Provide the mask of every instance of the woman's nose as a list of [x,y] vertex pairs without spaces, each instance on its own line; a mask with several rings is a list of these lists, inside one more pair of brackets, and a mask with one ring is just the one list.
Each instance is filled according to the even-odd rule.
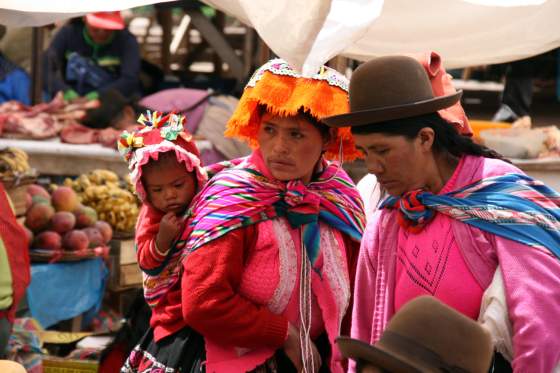
[[383,171],[383,167],[380,161],[371,156],[366,159],[366,165],[369,173],[377,175],[381,174]]
[[274,142],[274,148],[275,153],[280,154],[287,154],[288,152],[289,147],[287,139],[282,135],[278,135],[280,136],[276,136],[276,138]]

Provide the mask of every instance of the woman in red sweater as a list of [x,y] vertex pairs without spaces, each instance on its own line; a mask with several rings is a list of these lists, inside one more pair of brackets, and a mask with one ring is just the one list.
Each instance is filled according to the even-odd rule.
[[187,324],[205,338],[207,372],[232,372],[263,371],[294,372],[345,371],[346,363],[334,343],[336,336],[348,333],[348,318],[356,257],[364,223],[363,206],[356,188],[339,163],[325,159],[352,160],[358,155],[347,129],[328,130],[320,118],[348,111],[347,78],[325,66],[313,77],[302,77],[282,60],[274,59],[263,66],[251,77],[225,134],[247,140],[255,149],[252,154],[214,176],[193,202],[192,230],[187,245],[188,254],[183,262],[182,289],[182,311]]

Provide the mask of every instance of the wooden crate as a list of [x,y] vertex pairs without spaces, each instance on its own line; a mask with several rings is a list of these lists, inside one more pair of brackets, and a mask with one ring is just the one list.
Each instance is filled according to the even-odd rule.
[[110,261],[110,276],[109,287],[112,289],[118,289],[130,287],[138,287],[142,285],[142,274],[136,259],[136,252],[133,239],[127,240],[114,240],[111,242]]
[[104,304],[121,315],[125,315],[129,310],[131,306],[134,302],[138,296],[142,296],[142,290],[137,287],[127,288],[113,289],[109,288],[106,292],[104,298]]

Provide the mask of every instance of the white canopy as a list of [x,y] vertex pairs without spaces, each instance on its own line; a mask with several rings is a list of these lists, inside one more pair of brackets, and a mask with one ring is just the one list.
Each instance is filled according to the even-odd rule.
[[[557,19],[560,12],[560,0],[333,0],[288,0],[274,1],[252,0],[204,0],[205,2],[234,16],[254,28],[275,53],[306,73],[314,72],[322,63],[339,54],[363,60],[382,55],[433,50],[440,54],[447,68],[461,67],[509,61],[541,53],[560,46],[560,23]],[[158,2],[153,0],[1,0],[0,5],[0,24],[16,26],[37,26],[95,11],[119,10]]]
[[560,45],[560,23],[557,18],[560,13],[560,0],[336,0],[289,0],[279,1],[245,0],[203,0],[208,3],[252,25],[275,53],[306,73],[314,72],[319,65],[339,54],[362,60],[382,55],[433,50],[439,53],[447,68],[452,68],[511,61],[544,52]]
[[41,26],[62,20],[83,15],[91,12],[106,11],[116,11],[161,2],[166,2],[172,0],[0,0],[0,24],[8,26],[20,27],[37,26]]

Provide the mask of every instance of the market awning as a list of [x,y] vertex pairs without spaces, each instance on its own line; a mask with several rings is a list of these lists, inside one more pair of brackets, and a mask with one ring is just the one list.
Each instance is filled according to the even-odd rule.
[[41,26],[62,20],[83,15],[92,12],[122,10],[156,3],[172,1],[173,0],[50,0],[46,1],[28,0],[3,0],[0,4],[0,24],[8,26],[20,27],[37,26]]
[[303,67],[304,72],[312,72],[321,64],[339,54],[363,60],[382,55],[433,50],[439,52],[447,68],[454,68],[511,61],[544,52],[560,45],[560,22],[556,19],[560,13],[560,1],[552,0],[332,0],[288,0],[273,2],[258,0],[204,0],[204,1],[254,27],[270,48],[278,55],[297,67]]
[[[254,28],[274,52],[305,72],[313,72],[321,64],[339,54],[362,60],[366,60],[375,56],[408,52],[437,51],[442,57],[446,67],[453,68],[510,61],[541,53],[560,46],[560,23],[556,20],[560,11],[560,1],[554,0],[323,0],[287,0],[279,1],[245,0],[203,0],[207,3],[235,17]],[[53,0],[46,2],[31,0],[4,0],[0,6],[0,24],[15,26],[37,26],[95,11],[119,10],[164,1],[144,0]]]

